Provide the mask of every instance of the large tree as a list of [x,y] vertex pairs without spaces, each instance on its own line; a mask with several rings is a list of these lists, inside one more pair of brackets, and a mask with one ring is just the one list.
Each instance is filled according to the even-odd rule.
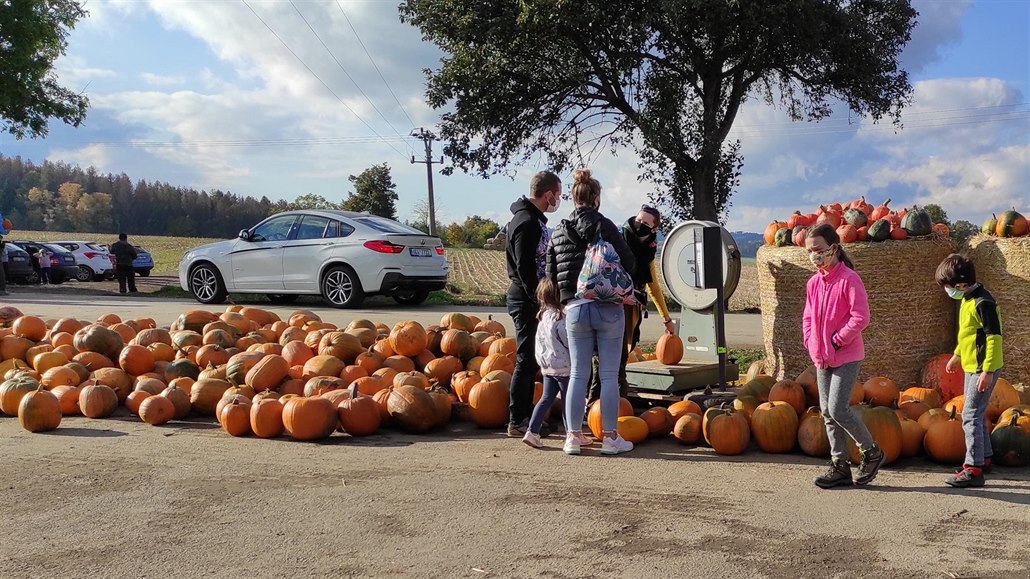
[[355,191],[348,196],[341,205],[342,210],[365,212],[392,219],[397,219],[395,202],[399,199],[396,190],[396,186],[393,182],[388,164],[384,163],[367,168],[358,175],[349,175],[349,181],[354,185]]
[[86,97],[61,86],[53,70],[54,61],[66,51],[68,33],[86,13],[77,0],[0,0],[0,129],[21,138],[27,136],[34,138],[47,136],[49,119],[55,118],[77,127],[85,118],[88,102]]
[[543,154],[556,171],[581,163],[598,147],[635,147],[641,159],[641,179],[655,184],[654,200],[669,208],[674,217],[717,220],[726,209],[742,164],[738,141],[726,141],[742,104],[752,97],[780,105],[793,120],[825,118],[838,100],[854,112],[878,120],[886,116],[896,122],[912,91],[906,72],[898,67],[899,54],[909,39],[916,15],[908,0],[615,0],[405,0],[400,6],[401,19],[412,24],[446,53],[438,70],[428,71],[427,100],[435,108],[445,108],[440,129],[446,153],[457,168],[489,176]]

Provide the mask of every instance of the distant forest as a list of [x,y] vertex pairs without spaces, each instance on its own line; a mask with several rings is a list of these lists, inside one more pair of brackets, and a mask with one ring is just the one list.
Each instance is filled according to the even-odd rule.
[[133,234],[197,237],[234,237],[240,230],[251,226],[270,215],[291,208],[286,201],[271,201],[266,197],[256,199],[218,190],[201,191],[160,182],[134,181],[126,174],[100,174],[91,167],[86,169],[60,162],[45,161],[40,165],[14,157],[0,156],[0,212],[12,221],[16,229],[79,232],[114,233],[122,231]]

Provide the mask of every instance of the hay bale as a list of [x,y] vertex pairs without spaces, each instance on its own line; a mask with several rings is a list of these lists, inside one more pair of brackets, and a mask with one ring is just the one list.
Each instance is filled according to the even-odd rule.
[[[931,356],[954,350],[957,306],[935,282],[934,273],[939,263],[956,248],[950,241],[929,239],[848,244],[846,248],[865,284],[870,308],[870,324],[863,333],[866,354],[860,375],[862,381],[874,376],[888,376],[902,387],[918,383],[920,371]],[[803,248],[762,246],[757,256],[764,343],[767,360],[777,378],[794,378],[812,363],[803,345],[802,322],[807,281],[816,272]]]
[[1004,368],[1002,374],[1010,382],[1030,382],[1030,303],[1030,237],[1004,238],[982,235],[977,235],[970,240],[970,255],[975,264],[978,280],[993,294],[1001,309],[1002,323]]

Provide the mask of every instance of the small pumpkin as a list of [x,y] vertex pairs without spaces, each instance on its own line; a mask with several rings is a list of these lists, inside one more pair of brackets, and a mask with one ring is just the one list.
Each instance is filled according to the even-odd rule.
[[230,436],[245,436],[251,433],[250,416],[251,404],[242,403],[238,400],[234,400],[229,404],[225,405],[222,409],[219,416],[223,428]]
[[677,420],[673,429],[673,435],[681,444],[695,444],[701,439],[702,423],[702,418],[699,414],[689,413],[682,416]]
[[146,423],[154,426],[164,424],[173,419],[175,414],[175,408],[171,400],[161,396],[149,396],[140,403],[139,408],[139,416]]
[[657,359],[662,365],[678,365],[682,359],[684,351],[682,339],[676,335],[665,333],[658,340],[656,349]]
[[639,417],[647,423],[649,433],[648,436],[655,438],[668,436],[676,424],[669,410],[663,407],[654,407],[643,412]]
[[372,397],[361,394],[353,384],[350,390],[350,397],[338,403],[337,408],[340,424],[343,430],[352,436],[367,436],[377,433],[381,423],[381,412],[379,406]]
[[777,247],[788,247],[792,245],[792,230],[785,227],[776,231],[774,239],[774,245]]
[[617,433],[624,439],[635,444],[643,442],[649,436],[649,428],[647,423],[641,418],[634,416],[622,416],[617,419]]
[[765,229],[763,237],[766,245],[772,246],[776,244],[776,235],[781,229],[785,228],[787,224],[783,222],[774,221],[769,223]]
[[924,443],[925,433],[915,420],[905,418],[900,420],[900,424],[902,431],[902,444],[900,457],[905,458],[910,458],[919,454],[923,447]]
[[81,389],[79,397],[79,405],[81,413],[88,418],[105,418],[111,415],[117,409],[119,401],[118,394],[110,387],[106,385],[97,383],[95,381]]
[[998,220],[996,214],[992,214],[991,217],[985,220],[981,228],[981,233],[992,236],[996,234]]
[[890,238],[891,228],[891,222],[885,218],[882,218],[875,221],[870,225],[868,227],[867,232],[870,241],[877,242],[885,241]]
[[955,412],[951,411],[947,418],[934,421],[926,431],[924,439],[924,447],[928,456],[933,460],[941,463],[957,465],[963,463],[966,453],[965,438],[961,420],[961,416],[957,416]]
[[843,217],[846,223],[856,229],[867,225],[869,221],[869,215],[863,210],[855,208],[850,208],[846,210],[845,209]]
[[818,412],[817,408],[815,413],[806,413],[799,423],[797,437],[799,446],[804,453],[809,456],[823,458],[830,456],[831,451],[824,418]]
[[991,443],[994,452],[993,461],[1001,465],[1015,467],[1026,466],[1030,461],[1030,432],[1019,425],[1020,415],[1014,414],[1005,422],[1000,424],[991,431]]
[[769,402],[777,401],[784,402],[790,405],[798,416],[803,412],[806,407],[806,395],[804,387],[798,382],[788,380],[784,380],[774,384],[769,393],[768,398]]
[[[587,413],[587,424],[593,436],[598,440],[602,440],[605,433],[603,426],[601,407],[601,400],[596,400],[591,405]],[[620,397],[617,417],[628,416],[633,416],[633,409],[632,405],[628,399]]]

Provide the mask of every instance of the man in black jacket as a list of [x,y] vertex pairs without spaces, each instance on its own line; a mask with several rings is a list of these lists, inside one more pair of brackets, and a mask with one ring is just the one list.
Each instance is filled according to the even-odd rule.
[[535,378],[539,369],[535,359],[534,347],[539,305],[535,302],[538,281],[543,278],[549,233],[545,213],[557,212],[561,199],[561,181],[554,172],[542,171],[534,176],[530,184],[530,195],[519,199],[511,205],[512,218],[506,227],[507,237],[505,250],[508,275],[511,281],[506,297],[507,309],[513,320],[517,345],[515,367],[511,382],[510,397],[510,417],[507,435],[520,438],[525,434],[531,412]]
[[123,295],[127,290],[132,293],[137,293],[135,282],[135,272],[132,264],[138,255],[136,250],[132,245],[127,242],[127,235],[124,233],[119,233],[119,240],[110,246],[110,252],[115,256],[116,262],[116,275],[119,285],[119,290]]

